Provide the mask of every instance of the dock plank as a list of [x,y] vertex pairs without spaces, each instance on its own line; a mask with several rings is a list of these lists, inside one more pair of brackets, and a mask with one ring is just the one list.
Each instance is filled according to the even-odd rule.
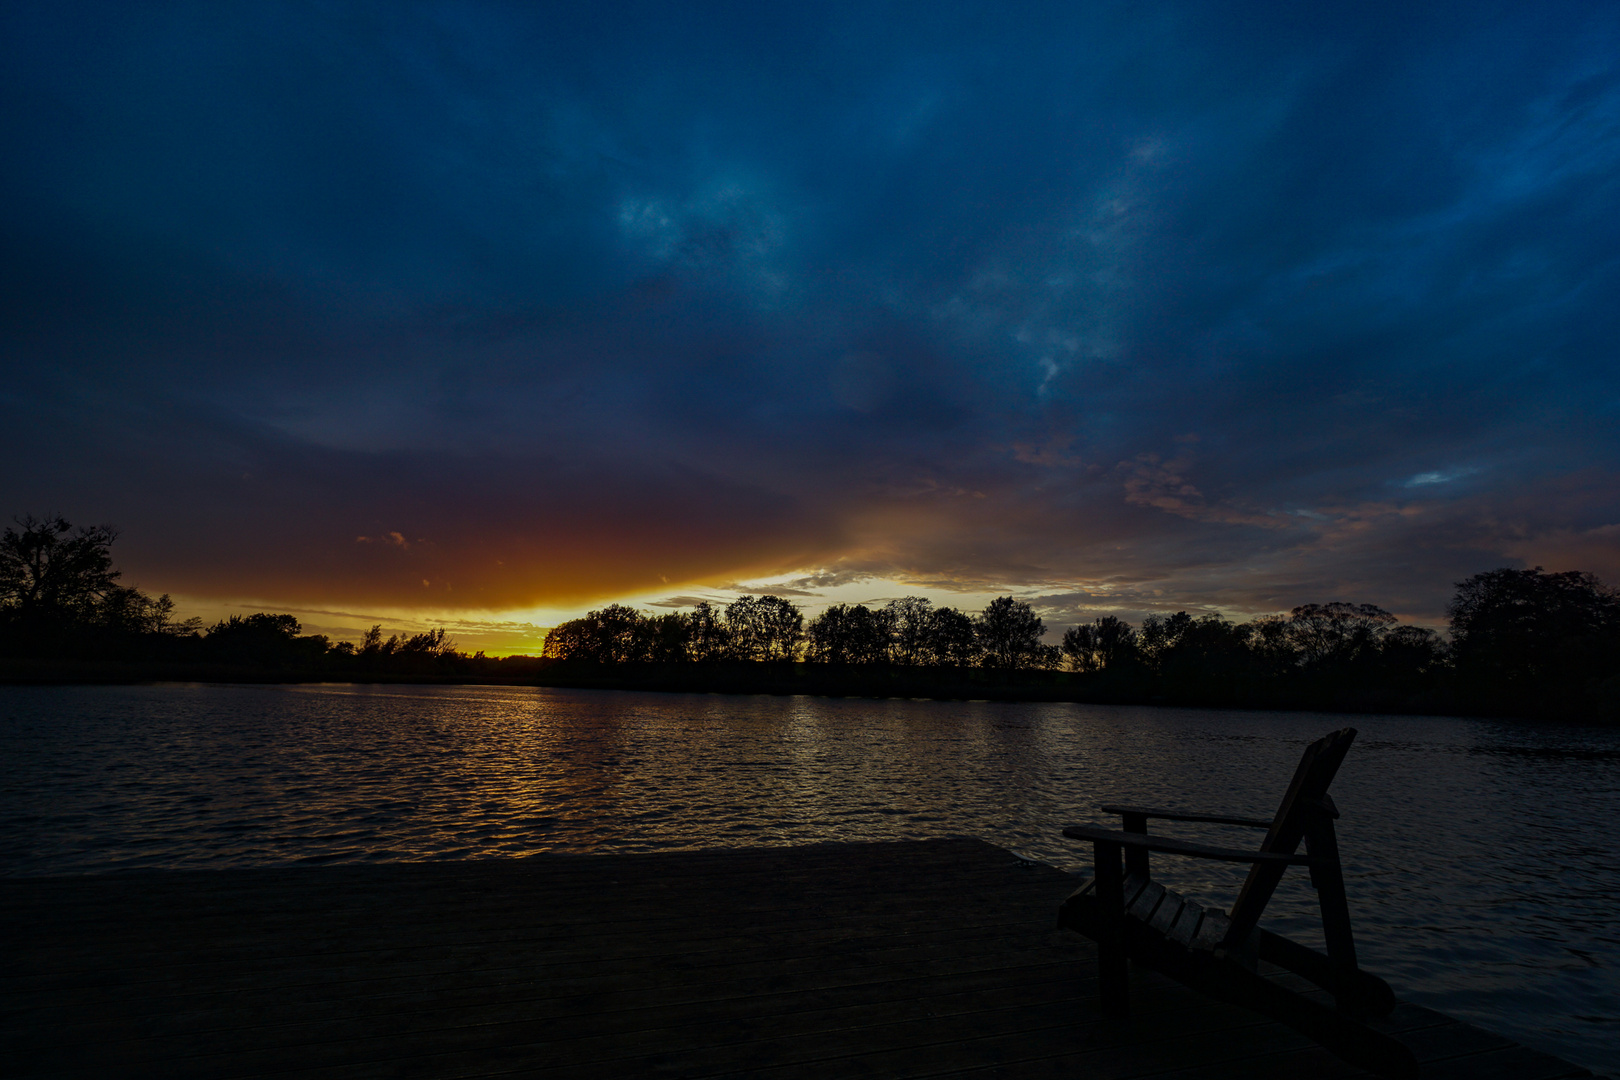
[[[1098,1010],[1093,946],[1053,927],[1056,907],[1075,879],[973,839],[501,860],[129,873],[0,881],[0,1030],[13,1076],[300,1077],[323,1080],[411,1077],[984,1077],[1354,1077],[1363,1075],[1281,1025],[1194,993],[1152,972],[1132,971],[1133,1015],[1122,1021]],[[1494,1075],[1557,1080],[1583,1071],[1442,1015],[1403,1004],[1384,1024],[1416,1050],[1436,1077]]]

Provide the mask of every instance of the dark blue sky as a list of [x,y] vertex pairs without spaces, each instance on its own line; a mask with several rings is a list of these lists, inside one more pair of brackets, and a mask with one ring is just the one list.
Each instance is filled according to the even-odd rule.
[[1433,619],[1461,576],[1505,564],[1620,571],[1620,7],[1610,3],[965,5],[75,4],[0,5],[3,510],[117,522],[130,581],[191,597],[512,611],[795,574],[815,587],[866,580],[878,591],[1016,589],[1058,615],[1213,605],[1234,614],[1346,599]]

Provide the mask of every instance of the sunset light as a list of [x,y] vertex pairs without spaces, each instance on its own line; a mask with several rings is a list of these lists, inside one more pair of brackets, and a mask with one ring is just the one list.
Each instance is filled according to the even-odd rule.
[[[1005,18],[963,9],[899,47],[877,11],[706,21],[658,11],[551,34],[541,13],[405,10],[377,25],[331,11],[296,29],[261,5],[179,29],[135,8],[100,8],[94,37],[43,5],[8,14],[9,70],[32,106],[13,108],[6,299],[7,456],[32,463],[0,480],[8,506],[117,524],[129,579],[192,602],[462,612],[473,619],[683,594],[730,581],[827,575],[1076,597],[1116,581],[1131,610],[1273,612],[1314,600],[1366,600],[1438,625],[1452,582],[1503,561],[1620,575],[1615,484],[1613,260],[1606,184],[1615,166],[1607,16],[1494,21],[1461,35],[1438,15],[1394,27],[1348,15],[1254,22],[1183,4],[1128,29],[1085,7]],[[410,58],[424,34],[477,65]],[[796,58],[760,82],[749,58],[782,50]],[[1499,50],[1542,40],[1504,71]]]

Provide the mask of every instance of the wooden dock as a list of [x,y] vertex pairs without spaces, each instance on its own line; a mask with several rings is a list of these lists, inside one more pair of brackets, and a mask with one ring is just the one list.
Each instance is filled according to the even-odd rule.
[[[123,874],[0,880],[0,1039],[8,1077],[293,1077],[330,1080],[388,1077],[805,1077],[1324,1078],[1362,1075],[1277,1023],[1200,996],[1149,972],[1132,973],[1133,1017],[1114,1021],[1098,1011],[1092,945],[1054,927],[1056,907],[1075,881],[1049,866],[1020,866],[1009,853],[979,841],[963,840],[504,860]],[[1431,1077],[1549,1080],[1589,1073],[1433,1011],[1402,1004],[1385,1025],[1412,1046]]]

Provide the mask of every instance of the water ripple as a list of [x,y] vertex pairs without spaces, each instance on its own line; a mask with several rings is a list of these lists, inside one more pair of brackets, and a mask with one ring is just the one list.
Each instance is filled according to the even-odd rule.
[[[1097,820],[1096,803],[1116,799],[1267,816],[1307,741],[1345,723],[1345,717],[1071,705],[666,695],[476,687],[162,687],[0,688],[0,876],[89,873],[127,869],[517,857],[540,852],[624,852],[970,834],[1076,871],[1088,853],[1060,837],[1062,825]],[[1335,785],[1359,953],[1403,995],[1602,1071],[1620,1063],[1620,980],[1613,898],[1620,889],[1612,822],[1620,819],[1620,731],[1438,718],[1355,717],[1362,735]],[[1280,932],[1318,938],[1314,896],[1302,876],[1288,880],[1267,915]],[[1165,861],[1187,892],[1226,906],[1237,884],[1230,867]],[[1183,836],[1240,841],[1219,827],[1186,828]]]

